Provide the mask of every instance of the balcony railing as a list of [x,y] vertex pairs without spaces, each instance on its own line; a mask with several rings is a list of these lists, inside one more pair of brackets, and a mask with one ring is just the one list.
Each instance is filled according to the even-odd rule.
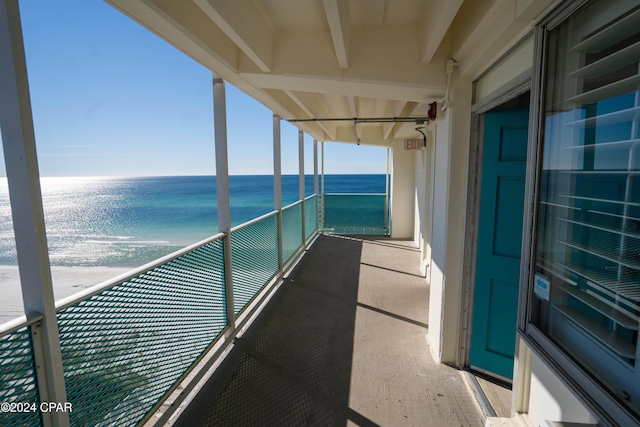
[[323,194],[324,211],[322,230],[327,233],[348,234],[361,234],[384,235],[389,234],[388,217],[388,198],[386,194]]
[[15,426],[40,426],[40,412],[31,408],[20,411],[17,405],[25,403],[39,405],[40,404],[38,391],[32,333],[36,333],[40,326],[41,316],[37,316],[25,322],[24,317],[5,324],[0,341],[0,402],[5,405],[15,403],[15,408],[3,407],[0,413],[0,425]]
[[[70,416],[70,425],[134,425],[146,421],[212,348],[219,355],[267,297],[284,272],[302,253],[305,247],[319,231],[318,218],[319,196],[313,195],[305,199],[231,229],[229,235],[219,234],[140,268],[130,273],[61,301],[56,306],[67,399],[74,406]],[[43,347],[39,334],[41,316],[35,314],[31,319],[22,318],[4,325],[0,333],[0,402],[14,402],[18,411],[0,411],[0,425],[42,426],[41,412],[23,405],[39,405],[38,377],[43,375],[37,368]],[[331,232],[387,233],[386,195],[324,195],[324,228]],[[230,240],[230,255],[225,254],[225,239]]]

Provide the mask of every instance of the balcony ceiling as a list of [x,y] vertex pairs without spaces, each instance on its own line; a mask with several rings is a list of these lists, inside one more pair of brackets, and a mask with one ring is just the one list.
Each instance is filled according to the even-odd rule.
[[[445,65],[448,58],[457,60],[456,75],[472,79],[478,76],[486,65],[509,49],[518,39],[532,29],[532,20],[553,0],[207,0],[106,0],[111,4],[229,82],[245,92],[285,119],[418,117],[427,115],[428,104],[443,99],[447,80]],[[355,142],[359,136],[363,144],[391,145],[394,139],[416,138],[415,123],[361,123],[355,126],[353,121],[318,121],[294,123],[319,141]]]

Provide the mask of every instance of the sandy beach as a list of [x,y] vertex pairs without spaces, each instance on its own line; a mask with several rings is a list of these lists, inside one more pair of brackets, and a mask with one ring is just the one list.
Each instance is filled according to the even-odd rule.
[[[61,267],[53,266],[52,271],[52,277],[55,301],[65,298],[83,290],[130,271],[132,267]],[[2,296],[0,300],[0,325],[24,314],[19,275],[17,266],[0,266],[0,292]]]

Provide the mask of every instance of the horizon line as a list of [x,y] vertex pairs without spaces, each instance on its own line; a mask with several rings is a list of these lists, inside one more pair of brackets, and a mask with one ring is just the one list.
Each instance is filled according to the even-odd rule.
[[[152,178],[175,177],[215,177],[215,174],[170,174],[166,175],[65,175],[40,175],[40,178]],[[325,173],[324,176],[331,175],[385,175],[385,173]],[[254,174],[229,174],[229,176],[273,176],[273,174],[256,173]],[[297,176],[300,174],[294,173],[283,173],[282,176]],[[6,175],[0,175],[0,178],[7,179]],[[314,174],[309,174],[305,173],[304,176],[314,176]],[[318,174],[319,178],[323,174]]]

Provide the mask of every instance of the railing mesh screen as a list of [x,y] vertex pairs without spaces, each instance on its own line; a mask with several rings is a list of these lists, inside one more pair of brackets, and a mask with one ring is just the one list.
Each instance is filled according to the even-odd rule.
[[226,326],[222,240],[216,240],[60,311],[58,318],[68,400],[73,404],[73,412],[69,415],[73,426],[103,425],[133,425],[142,419],[217,337]]
[[305,202],[305,238],[308,239],[313,233],[317,227],[317,223],[316,219],[317,217],[317,196],[313,196],[308,198]]
[[332,231],[338,233],[381,234],[385,234],[387,230],[384,221],[384,213],[386,196],[383,194],[367,195],[353,194],[328,194],[324,196],[324,227],[326,231]]
[[[58,322],[67,395],[67,400],[74,406],[69,419],[72,426],[135,425],[143,419],[185,374],[228,325],[225,307],[225,278],[222,239],[217,239],[58,311]],[[234,312],[237,316],[278,272],[278,216],[272,215],[233,231],[231,238],[233,274]],[[0,338],[0,402],[31,403],[39,406],[39,401],[30,327],[26,326]],[[317,230],[316,220],[318,200],[316,196],[306,199],[304,219],[301,202],[282,210],[282,262],[288,261],[303,244],[302,225],[304,220],[306,239]],[[40,426],[42,421],[38,410],[23,412],[0,412],[0,425]]]
[[282,214],[282,224],[283,254],[283,261],[287,262],[302,244],[302,206],[299,202],[298,204],[283,209]]
[[232,232],[231,236],[233,277],[234,313],[238,314],[250,303],[255,296],[274,276],[278,270],[278,234],[277,215],[272,215]]
[[[41,426],[41,420],[39,410],[39,402],[33,350],[31,340],[30,327],[25,327],[0,338],[0,402],[4,405],[13,403],[20,406],[4,408],[0,412],[0,426]],[[25,412],[11,412],[17,409],[25,410],[24,404],[29,404]]]

